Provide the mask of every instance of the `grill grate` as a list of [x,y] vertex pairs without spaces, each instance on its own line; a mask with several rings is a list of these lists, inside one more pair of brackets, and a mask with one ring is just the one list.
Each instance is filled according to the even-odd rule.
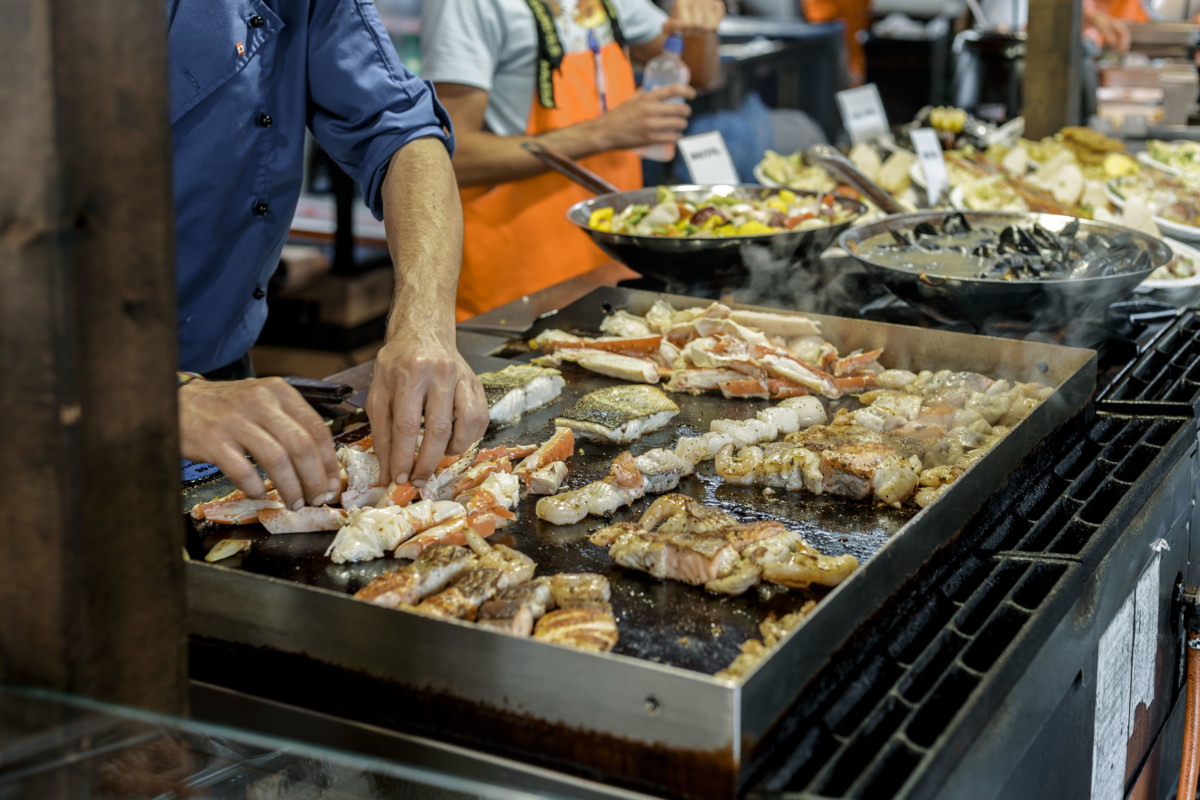
[[876,798],[906,797],[920,787],[933,788],[990,717],[1020,675],[1024,662],[1040,649],[1062,616],[1051,612],[1074,601],[1108,539],[1117,537],[1194,441],[1193,421],[1184,418],[1140,419],[1102,414],[1056,437],[1014,475],[1011,484],[1023,490],[994,495],[951,548],[926,565],[833,662],[842,665],[838,676],[820,675],[782,724],[774,762],[767,760],[749,797]]
[[1116,413],[1146,415],[1175,415],[1196,416],[1200,408],[1200,309],[1184,309],[1172,324],[1163,329],[1149,344],[1146,351],[1136,360],[1120,371],[1098,398],[1099,409]]

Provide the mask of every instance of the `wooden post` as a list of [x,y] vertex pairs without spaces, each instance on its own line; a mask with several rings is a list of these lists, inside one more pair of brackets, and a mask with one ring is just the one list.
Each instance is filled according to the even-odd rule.
[[1081,106],[1082,0],[1030,0],[1028,12],[1027,41],[1023,95],[1026,136],[1036,139],[1053,134],[1065,126],[1080,124]]
[[41,686],[169,713],[186,712],[186,639],[175,365],[177,356],[169,131],[167,121],[166,26],[163,0],[0,0],[0,220],[0,486],[0,681]]

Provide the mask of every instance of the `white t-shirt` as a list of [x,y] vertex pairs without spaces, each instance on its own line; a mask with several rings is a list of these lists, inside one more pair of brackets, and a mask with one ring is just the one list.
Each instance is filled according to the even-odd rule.
[[[421,77],[436,82],[464,84],[488,90],[489,101],[485,116],[486,129],[501,136],[524,134],[536,86],[536,67],[538,56],[538,30],[527,0],[424,0],[421,18]],[[587,30],[592,27],[600,47],[613,40],[599,0],[546,0],[546,5],[553,15],[565,53],[588,51]],[[653,41],[661,32],[666,14],[649,0],[612,0],[626,44],[635,45]]]

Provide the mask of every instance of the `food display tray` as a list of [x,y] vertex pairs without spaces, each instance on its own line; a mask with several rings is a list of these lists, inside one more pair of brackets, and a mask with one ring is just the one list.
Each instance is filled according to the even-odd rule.
[[[720,507],[741,520],[780,519],[824,552],[858,556],[861,568],[834,590],[723,597],[618,567],[586,535],[607,522],[596,518],[560,528],[536,519],[533,498],[521,499],[516,520],[492,538],[532,555],[541,574],[595,570],[610,578],[621,639],[612,653],[589,653],[364,603],[349,596],[376,574],[399,565],[392,559],[338,566],[323,555],[333,533],[270,536],[256,525],[236,531],[187,524],[188,578],[193,677],[386,727],[417,731],[637,788],[683,797],[732,797],[742,785],[770,731],[808,683],[930,555],[953,540],[983,502],[1050,433],[1087,407],[1097,380],[1095,351],[810,314],[841,353],[883,347],[886,367],[965,370],[1054,386],[1054,393],[926,510],[897,510],[842,498],[723,485],[708,462],[677,491]],[[711,301],[627,289],[601,288],[538,322],[528,335],[549,327],[594,333],[604,315],[619,308],[641,314],[660,296],[683,308]],[[768,402],[671,394],[682,410],[670,426],[630,445],[634,455],[708,429],[711,419],[750,417]],[[582,394],[618,381],[567,367],[563,397],[512,425],[490,431],[483,446],[544,441],[551,434],[554,417]],[[750,673],[736,682],[715,678],[768,615],[793,612],[811,598],[820,601],[811,615]],[[565,489],[601,478],[623,448],[578,440]],[[215,542],[232,534],[255,539],[251,552],[213,565],[201,560]],[[185,505],[229,489],[219,482],[188,487]],[[613,520],[634,520],[654,498],[649,496],[618,512]]]

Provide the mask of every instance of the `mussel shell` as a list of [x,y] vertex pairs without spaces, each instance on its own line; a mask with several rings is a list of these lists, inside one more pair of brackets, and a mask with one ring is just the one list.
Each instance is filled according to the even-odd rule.
[[955,235],[971,231],[972,228],[964,215],[960,212],[954,212],[943,218],[941,222],[941,232],[948,235]]

